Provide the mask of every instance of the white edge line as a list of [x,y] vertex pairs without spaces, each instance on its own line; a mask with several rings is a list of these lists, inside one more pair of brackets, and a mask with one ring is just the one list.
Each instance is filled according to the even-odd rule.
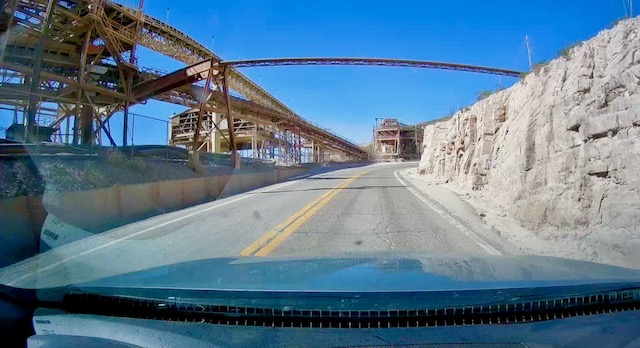
[[166,226],[175,222],[186,219],[199,214],[239,201],[252,196],[255,191],[263,192],[267,192],[281,188],[298,182],[298,180],[288,182],[274,186],[264,190],[257,189],[245,193],[241,196],[231,200],[209,207],[193,212],[159,224],[147,228],[131,234],[82,252],[68,257],[51,264],[45,267],[39,268],[33,272],[25,274],[20,277],[15,279],[5,285],[13,285],[18,282],[29,277],[50,269],[74,259],[80,257],[123,241],[149,232],[157,228]]
[[430,208],[441,216],[459,230],[470,238],[484,250],[491,255],[503,255],[500,251],[488,244],[479,236],[475,233],[467,228],[449,214],[444,211],[425,198],[413,188],[406,183],[401,178],[398,174],[399,171],[404,169],[401,169],[394,172],[394,175],[403,186],[404,186],[413,194]]

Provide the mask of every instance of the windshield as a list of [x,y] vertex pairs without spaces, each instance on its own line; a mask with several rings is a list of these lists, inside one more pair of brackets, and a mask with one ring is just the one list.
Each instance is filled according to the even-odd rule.
[[343,291],[477,290],[595,284],[640,281],[640,140],[640,20],[633,15],[632,1],[607,1],[581,8],[578,16],[567,16],[577,4],[541,1],[533,3],[411,1],[377,7],[362,1],[279,2],[219,1],[184,2],[123,0],[38,2],[18,0],[2,2],[0,76],[0,284],[9,288],[40,289],[65,286],[189,288],[234,290]]

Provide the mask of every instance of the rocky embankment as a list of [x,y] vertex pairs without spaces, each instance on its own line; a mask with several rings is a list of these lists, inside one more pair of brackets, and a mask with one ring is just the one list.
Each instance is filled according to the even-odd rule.
[[[640,17],[621,22],[612,29],[603,31],[593,38],[576,46],[544,66],[537,68],[509,89],[498,92],[455,114],[450,120],[425,126],[424,151],[418,172],[433,181],[446,182],[464,191],[480,193],[504,209],[504,213],[528,230],[544,239],[555,241],[569,238],[576,242],[578,258],[607,261],[603,254],[615,253],[621,264],[634,264],[623,260],[640,257]],[[531,247],[530,252],[542,252]],[[526,251],[528,245],[520,245]]]

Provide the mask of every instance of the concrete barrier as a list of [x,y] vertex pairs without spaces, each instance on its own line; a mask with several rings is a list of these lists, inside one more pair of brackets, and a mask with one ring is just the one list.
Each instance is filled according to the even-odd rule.
[[[145,216],[151,215],[158,210],[153,200],[152,190],[151,188],[152,184],[138,184],[136,185],[129,185],[116,187],[112,188],[119,191],[120,214],[120,219],[126,221]],[[64,217],[57,215],[61,218],[65,218]]]
[[58,193],[46,192],[41,198],[39,203],[43,210],[51,213],[57,216],[64,216],[66,222],[81,229],[91,231],[107,228],[111,225],[108,221],[116,221],[120,219],[122,209],[120,199],[119,187],[112,187],[112,188],[84,191],[77,191]]
[[38,250],[40,231],[47,213],[42,208],[40,196],[34,197],[27,197],[23,196],[0,200],[0,268],[22,260],[37,254]]
[[277,175],[278,181],[284,181],[291,177],[291,169],[280,169],[277,171]]
[[207,192],[207,196],[209,199],[213,199],[217,198],[220,194],[222,189],[220,183],[221,182],[220,177],[214,176],[210,177],[206,177],[205,180],[205,185]]
[[206,183],[204,178],[196,178],[192,179],[181,180],[182,188],[182,197],[181,202],[183,206],[196,204],[203,202],[208,199]]
[[[165,211],[171,211],[180,208],[184,204],[182,198],[182,185],[181,180],[173,180],[169,181],[165,181],[152,183],[153,199],[158,209]],[[176,197],[180,197],[180,199],[176,199]]]
[[6,198],[0,200],[0,267],[11,264],[38,253],[42,228],[48,213],[76,228],[92,233],[97,233],[144,218],[163,213],[270,185],[309,173],[310,167],[288,167],[269,172],[238,174],[179,180],[174,180],[132,185],[119,186],[96,190],[55,193],[46,193],[42,196]]
[[256,173],[252,174],[244,174],[243,177],[243,190],[250,190],[259,188],[265,186],[264,173]]
[[233,175],[226,177],[226,181],[227,180],[222,188],[220,196],[225,197],[236,194],[242,192],[242,184],[243,180],[241,175]]
[[228,184],[232,177],[231,175],[220,175],[222,176],[217,176],[218,180],[218,187],[219,191],[216,197],[217,198],[221,197],[226,194],[226,188]]
[[278,181],[278,176],[277,172],[268,172],[267,174],[266,172],[264,176],[265,180],[265,186],[271,185],[277,183]]

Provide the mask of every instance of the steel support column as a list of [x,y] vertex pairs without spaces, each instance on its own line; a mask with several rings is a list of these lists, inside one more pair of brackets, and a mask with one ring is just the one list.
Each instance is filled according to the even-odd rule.
[[204,87],[203,87],[198,110],[198,116],[197,121],[195,127],[192,148],[189,154],[190,165],[195,169],[200,165],[199,156],[199,149],[201,145],[199,139],[206,106],[212,94],[211,91],[211,84],[213,79],[214,71],[211,67],[208,71]]
[[25,142],[28,142],[32,135],[36,135],[36,115],[39,103],[38,98],[39,94],[40,76],[42,64],[43,53],[49,39],[48,35],[50,22],[53,16],[53,8],[57,2],[57,0],[49,0],[42,24],[42,29],[39,40],[35,50],[35,55],[33,73],[31,78],[29,100],[27,111],[27,115],[25,127]]
[[227,116],[229,139],[230,147],[231,151],[232,161],[233,168],[238,169],[240,168],[240,161],[238,157],[237,150],[237,146],[235,142],[234,125],[234,119],[232,113],[231,103],[229,91],[229,70],[227,67],[223,67],[224,74],[222,83],[223,87],[223,92],[225,96],[225,101],[227,109]]
[[11,33],[14,21],[15,16],[15,12],[18,5],[18,0],[11,0],[10,7],[9,20],[7,25],[7,29],[0,40],[0,62],[4,59],[6,47],[10,37],[11,37]]
[[253,133],[251,138],[252,154],[252,158],[258,158],[258,147],[257,140],[258,132],[258,128],[257,124],[254,124],[252,132]]
[[[106,111],[105,117],[105,121],[102,120],[102,115],[100,111],[93,103],[86,91],[84,93],[85,97],[89,103],[91,108],[93,109],[92,114],[96,121],[98,127],[94,130],[92,123],[91,135],[91,139],[97,139],[98,144],[102,145],[102,140],[100,134],[101,128],[105,133],[110,142],[111,146],[117,146],[108,129],[105,124],[117,109],[117,105],[113,107],[112,111]],[[85,104],[82,108],[87,108],[90,106]],[[85,129],[84,123],[83,124],[83,133]],[[84,134],[82,139],[85,139]],[[83,119],[83,123],[85,120]]]
[[125,91],[127,94],[127,98],[128,100],[125,102],[123,114],[123,125],[122,144],[123,146],[127,146],[128,134],[128,130],[129,108],[130,104],[129,100],[130,96],[130,91],[132,87],[132,80],[131,78],[127,78],[127,91]]
[[88,29],[85,35],[80,59],[80,64],[78,72],[78,80],[79,86],[78,86],[75,109],[75,114],[73,126],[73,132],[72,144],[78,144],[78,131],[80,116],[80,110],[82,107],[82,102],[84,93],[85,93],[82,87],[85,83],[86,64],[88,52],[91,42],[91,37],[93,30],[93,24]]
[[88,145],[92,144],[93,136],[93,127],[94,111],[92,106],[86,104],[82,106],[81,111],[80,128],[81,126],[81,145]]
[[[123,141],[122,139],[123,146],[127,146],[128,128],[128,124],[130,101],[132,97],[133,83],[133,74],[130,70],[127,73],[125,96],[126,94],[126,100],[124,105],[123,126]],[[137,37],[140,32],[140,14],[141,14],[144,1],[143,0],[139,0],[138,10],[136,13],[135,38],[132,45],[129,57],[129,63],[133,66],[135,66],[135,57]]]

